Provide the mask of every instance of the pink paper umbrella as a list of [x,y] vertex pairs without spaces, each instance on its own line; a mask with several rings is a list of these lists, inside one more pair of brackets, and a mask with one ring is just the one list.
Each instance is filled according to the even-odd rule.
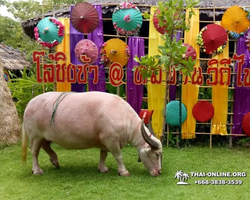
[[90,41],[92,40],[85,39],[83,39],[79,41],[75,47],[75,54],[80,63],[85,63],[81,58],[82,55],[86,55],[87,57],[91,59],[91,61],[87,63],[92,64],[97,60],[98,56],[98,49],[94,42]]
[[184,43],[182,45],[187,47],[185,54],[185,58],[188,59],[190,57],[193,59],[191,60],[195,60],[197,56],[196,53],[195,49],[190,44]]

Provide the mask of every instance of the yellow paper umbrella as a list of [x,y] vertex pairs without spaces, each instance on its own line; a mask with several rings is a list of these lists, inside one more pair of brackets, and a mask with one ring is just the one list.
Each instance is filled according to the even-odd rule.
[[222,18],[222,20],[221,24],[223,28],[227,30],[232,37],[233,38],[237,39],[238,38],[242,35],[243,35],[246,30],[250,27],[250,20],[249,22],[250,15],[249,11],[241,6],[236,5],[227,9]]
[[101,51],[100,53],[101,57],[100,62],[105,65],[110,66],[112,63],[117,62],[121,64],[121,66],[125,66],[129,60],[130,52],[129,48],[125,42],[119,39],[110,39],[102,45]]

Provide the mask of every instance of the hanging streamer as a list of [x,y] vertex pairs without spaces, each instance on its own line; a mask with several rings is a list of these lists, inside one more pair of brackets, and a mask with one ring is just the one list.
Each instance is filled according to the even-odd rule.
[[[159,84],[152,84],[149,79],[147,86],[148,86],[148,109],[150,110],[154,110],[154,114],[152,116],[152,126],[157,138],[160,138],[161,134],[162,134],[163,118],[164,101],[165,95],[166,86],[165,82],[166,72],[162,72],[162,82]],[[161,39],[161,35],[155,28],[153,22],[152,16],[150,17],[149,30],[149,42],[148,55],[151,56],[158,54],[158,45],[164,45],[164,42],[162,38]],[[157,8],[158,7],[152,6],[150,12],[152,14],[154,13]],[[157,75],[155,79],[159,80],[160,75]]]
[[[170,101],[172,101],[176,99],[176,88],[177,88],[176,84],[174,85],[170,85],[169,88],[169,97]],[[178,42],[179,41],[181,36],[181,32],[179,30],[174,37],[176,37],[176,41]]]
[[[244,115],[248,113],[250,110],[250,88],[242,86],[243,87],[237,87],[239,86],[235,85],[234,99],[234,103],[233,107],[234,109],[233,114],[234,112],[233,120],[233,124],[232,133],[235,134],[241,134],[243,133],[242,126],[242,122]],[[245,56],[245,61],[242,67],[242,72],[243,72],[245,68],[250,68],[250,51],[249,51],[247,46],[246,45],[246,37],[244,34],[237,42],[237,55],[241,55],[244,54]],[[238,69],[238,65],[236,65],[235,69],[236,73]],[[243,75],[241,75],[241,81],[243,81]],[[237,76],[235,76],[235,81],[236,83]]]
[[[88,39],[93,41],[97,46],[98,48],[98,52],[100,52],[102,44],[104,43],[103,31],[103,27],[102,10],[102,6],[100,5],[93,5],[97,11],[99,16],[99,23],[97,27],[93,32],[88,34]],[[99,64],[100,62],[100,55],[93,65],[97,65],[99,68],[99,80],[97,84],[93,84],[94,73],[90,73],[89,76],[89,91],[101,91],[105,92],[106,91],[105,86],[105,67],[103,64]]]
[[[213,85],[212,88],[212,104],[214,107],[214,115],[212,119],[212,126],[211,133],[213,134],[217,134],[226,135],[227,133],[227,129],[226,124],[227,120],[228,108],[228,86],[226,85],[221,85],[218,83],[217,85]],[[227,44],[223,52],[217,55],[213,56],[213,59],[217,59],[219,62],[223,59],[229,58],[229,46],[227,41]],[[227,82],[227,74],[223,74],[223,82]],[[224,65],[218,64],[218,72],[221,67],[225,67]],[[218,74],[218,80],[220,80],[220,74]],[[212,77],[214,80],[215,76],[213,73]],[[220,25],[220,22],[216,24]]]
[[[77,65],[82,64],[82,63],[78,61],[77,57],[75,56],[75,52],[74,52],[76,44],[81,40],[84,39],[84,34],[80,32],[77,31],[73,26],[71,22],[70,23],[70,48],[71,62],[72,64]],[[85,90],[86,85],[85,84],[81,84],[77,82],[71,84],[71,90],[77,92],[84,92]],[[72,8],[75,6],[71,6],[71,10],[72,12]],[[71,73],[73,74],[73,70]],[[76,77],[76,74],[75,75]]]
[[[67,67],[71,62],[70,57],[70,45],[69,24],[70,26],[69,18],[59,18],[59,20],[65,27],[65,33],[64,38],[61,43],[56,46],[56,52],[64,52],[66,56],[66,62],[62,61],[59,61],[58,64],[66,63]],[[57,83],[57,91],[62,92],[71,91],[71,83],[70,83],[66,80],[63,82]],[[68,78],[67,75],[66,71],[65,74],[65,78]]]
[[[192,78],[188,77],[188,82],[187,84],[182,86],[182,103],[186,106],[187,110],[187,118],[183,124],[182,125],[182,139],[188,139],[195,138],[195,133],[196,121],[192,114],[192,110],[195,104],[197,103],[198,99],[199,85],[194,85],[191,83],[191,79]],[[200,56],[200,50],[198,45],[197,44],[196,39],[199,32],[199,9],[194,9],[194,14],[191,19],[190,22],[191,27],[189,31],[185,33],[184,39],[184,43],[186,43],[192,45],[196,51],[198,59]],[[197,68],[200,66],[200,61],[198,60],[197,59],[194,67]],[[186,20],[187,20],[189,13],[187,10],[186,15]],[[185,76],[183,76],[183,80],[185,80]]]
[[139,114],[141,109],[143,98],[143,93],[144,85],[136,85],[133,80],[133,72],[132,70],[134,66],[138,65],[138,63],[133,59],[135,56],[136,54],[140,59],[140,57],[145,55],[144,39],[140,37],[129,37],[128,44],[130,51],[130,57],[127,66],[127,88],[126,86],[127,92],[126,90],[127,98],[127,102],[132,106],[135,111]]

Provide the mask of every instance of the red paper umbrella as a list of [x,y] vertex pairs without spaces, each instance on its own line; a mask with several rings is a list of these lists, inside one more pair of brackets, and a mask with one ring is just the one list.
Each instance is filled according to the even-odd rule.
[[93,41],[86,39],[82,39],[84,40],[79,41],[75,47],[75,54],[77,58],[80,62],[84,63],[85,62],[81,60],[81,56],[84,55],[85,55],[92,60],[91,61],[87,63],[92,64],[97,60],[98,56],[98,49],[94,42],[91,42]]
[[250,112],[248,112],[243,118],[242,123],[242,127],[246,135],[250,137]]
[[[156,17],[160,14],[160,10],[158,9],[157,9],[154,14],[153,18],[153,22],[154,26],[159,33],[164,34],[166,33],[165,28],[166,30],[167,22],[164,20],[163,24],[164,22],[164,26],[161,27],[159,24],[159,19]],[[174,17],[174,20],[178,20],[177,15],[172,16]]]
[[161,27],[159,24],[159,19],[156,17],[160,14],[160,10],[158,9],[157,9],[154,14],[153,19],[153,23],[156,29],[159,33],[163,34],[167,31],[165,31],[165,26]]
[[195,104],[192,110],[192,113],[195,119],[201,122],[205,122],[211,119],[214,115],[214,108],[212,104],[206,101],[199,101],[199,102]]
[[198,35],[197,42],[206,54],[217,54],[223,52],[223,50],[225,47],[227,43],[228,38],[226,30],[219,25],[215,24],[210,24],[202,28],[202,29]]
[[75,5],[72,9],[70,17],[70,20],[72,24],[75,29],[82,33],[90,33],[94,31],[98,25],[99,21],[99,16],[97,10],[90,4],[86,2],[82,2]]
[[188,59],[190,57],[192,57],[192,60],[195,60],[197,56],[196,54],[196,50],[194,49],[192,45],[186,43],[182,43],[184,44],[182,45],[187,47],[187,49],[185,53],[185,58]]

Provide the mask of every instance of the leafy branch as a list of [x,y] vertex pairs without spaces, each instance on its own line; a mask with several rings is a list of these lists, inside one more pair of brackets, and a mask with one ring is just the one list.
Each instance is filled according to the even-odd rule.
[[[198,5],[199,0],[186,0],[184,3],[184,0],[171,0],[167,1],[159,1],[158,4],[159,13],[157,16],[160,26],[164,28],[165,34],[161,36],[164,42],[163,46],[161,45],[158,46],[158,54],[150,56],[148,55],[140,57],[135,56],[134,60],[139,63],[139,66],[134,67],[133,71],[139,69],[142,75],[143,79],[151,77],[153,74],[157,75],[160,69],[165,69],[166,73],[166,89],[164,107],[165,112],[166,106],[169,87],[168,82],[169,73],[171,69],[175,69],[175,71],[181,71],[182,74],[191,76],[196,60],[193,61],[191,57],[186,58],[185,54],[187,47],[183,45],[181,40],[177,41],[175,35],[180,31],[188,31],[190,28],[190,23],[191,19],[194,14],[193,7]],[[161,138],[162,140],[165,133],[165,129],[166,113],[164,112],[164,117],[163,121],[162,134]],[[143,18],[154,17],[152,12],[149,16],[146,12]],[[187,18],[186,16],[186,12],[188,12]]]

